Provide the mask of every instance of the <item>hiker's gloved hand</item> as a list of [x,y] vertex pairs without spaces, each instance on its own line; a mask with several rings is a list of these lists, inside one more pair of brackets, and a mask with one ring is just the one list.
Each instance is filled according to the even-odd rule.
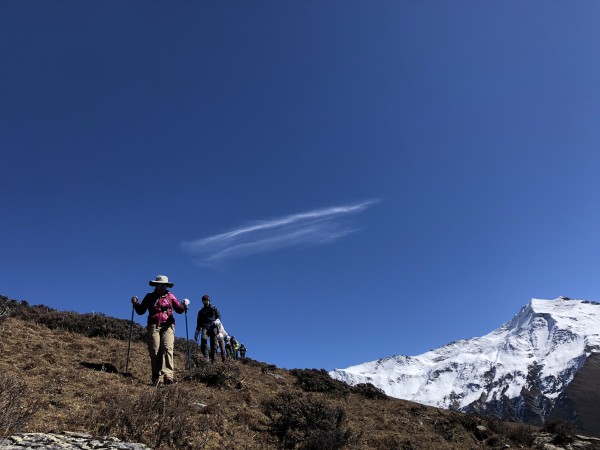
[[139,303],[139,301],[137,296],[133,296],[131,299],[131,303],[134,305],[140,304]]
[[190,303],[189,299],[185,298],[184,298],[182,302],[183,304],[184,310],[188,311],[188,307]]

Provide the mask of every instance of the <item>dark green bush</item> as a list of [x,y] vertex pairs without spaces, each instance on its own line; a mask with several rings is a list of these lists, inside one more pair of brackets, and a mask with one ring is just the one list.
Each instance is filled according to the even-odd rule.
[[51,329],[60,329],[90,337],[97,337],[114,338],[122,340],[129,340],[130,327],[132,340],[136,341],[145,340],[145,327],[135,323],[131,326],[131,320],[108,317],[101,313],[88,313],[82,314],[68,311],[64,312],[42,305],[31,306],[25,301],[19,302],[0,295],[0,310],[9,309],[11,316],[44,325]]
[[1,303],[0,304],[0,324],[9,317],[12,313],[12,308],[7,304],[3,302]]
[[524,446],[529,447],[533,446],[535,441],[535,435],[533,427],[525,424],[519,424],[507,421],[495,416],[486,417],[488,427],[495,433],[500,436],[505,436],[511,441]]
[[389,398],[382,389],[378,388],[370,383],[361,383],[352,387],[352,391],[357,393],[367,398],[372,399],[386,400]]
[[206,363],[195,369],[193,373],[193,378],[209,386],[221,389],[240,389],[244,388],[241,378],[239,366],[232,364]]
[[348,442],[351,437],[351,432],[343,428],[346,415],[343,409],[329,407],[319,400],[301,393],[285,393],[280,394],[273,399],[263,403],[263,411],[270,420],[271,431],[279,440],[283,448],[287,449],[320,450],[333,450],[343,448]]
[[277,369],[277,366],[273,364],[270,364],[254,360],[254,359],[247,357],[239,361],[243,364],[246,365],[253,367],[258,367],[260,368],[262,373],[266,373]]
[[546,422],[542,430],[555,435],[555,436],[552,442],[555,445],[564,445],[572,443],[574,440],[573,436],[577,433],[576,427],[571,423],[556,419],[553,419]]
[[350,392],[351,389],[349,385],[338,380],[331,378],[327,371],[315,369],[293,369],[289,372],[295,376],[296,376],[297,380],[296,384],[303,390],[307,392],[326,392],[340,394],[344,394]]

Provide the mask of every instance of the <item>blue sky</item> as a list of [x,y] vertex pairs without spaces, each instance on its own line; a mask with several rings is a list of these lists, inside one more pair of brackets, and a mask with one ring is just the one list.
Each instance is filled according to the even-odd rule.
[[[60,309],[130,318],[130,296],[148,293],[148,281],[160,273],[171,277],[176,297],[191,299],[190,335],[203,293],[209,293],[222,314],[224,327],[247,345],[251,357],[287,368],[341,368],[394,354],[415,355],[457,339],[483,335],[507,321],[533,297],[600,299],[598,258],[600,221],[600,60],[598,56],[600,6],[597,2],[521,1],[377,1],[140,2],[12,1],[0,2],[0,126],[2,219],[0,223],[0,295]],[[185,337],[184,316],[177,321],[177,335]]]

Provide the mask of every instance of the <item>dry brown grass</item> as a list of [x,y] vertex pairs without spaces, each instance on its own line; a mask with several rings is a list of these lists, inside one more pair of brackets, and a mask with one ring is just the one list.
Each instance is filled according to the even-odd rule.
[[1,432],[18,431],[55,432],[60,431],[83,431],[98,435],[111,435],[121,439],[140,442],[157,449],[275,449],[279,448],[330,449],[465,449],[502,448],[507,444],[514,448],[531,448],[532,428],[438,409],[387,397],[368,386],[352,388],[330,379],[324,371],[314,370],[289,371],[252,360],[208,364],[194,353],[195,366],[190,372],[185,369],[184,354],[180,349],[176,354],[176,377],[179,383],[169,386],[150,387],[149,360],[144,342],[132,342],[129,369],[131,376],[92,369],[113,366],[124,373],[127,354],[127,341],[110,338],[90,337],[10,317],[2,325],[6,332],[0,344],[1,355],[11,355],[0,359],[0,376],[18,376],[25,387],[18,400],[24,405],[36,405],[40,407],[20,423],[9,425]]

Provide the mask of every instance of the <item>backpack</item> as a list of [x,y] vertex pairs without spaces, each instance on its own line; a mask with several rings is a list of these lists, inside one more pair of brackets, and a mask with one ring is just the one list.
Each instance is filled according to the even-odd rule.
[[169,302],[168,306],[166,310],[162,309],[165,307],[161,303],[162,296],[158,297],[154,303],[153,307],[154,309],[154,315],[158,315],[157,325],[161,325],[162,321],[161,322],[162,313],[166,311],[167,316],[167,320],[173,315],[172,310],[173,312],[173,296],[169,291],[165,295]]

